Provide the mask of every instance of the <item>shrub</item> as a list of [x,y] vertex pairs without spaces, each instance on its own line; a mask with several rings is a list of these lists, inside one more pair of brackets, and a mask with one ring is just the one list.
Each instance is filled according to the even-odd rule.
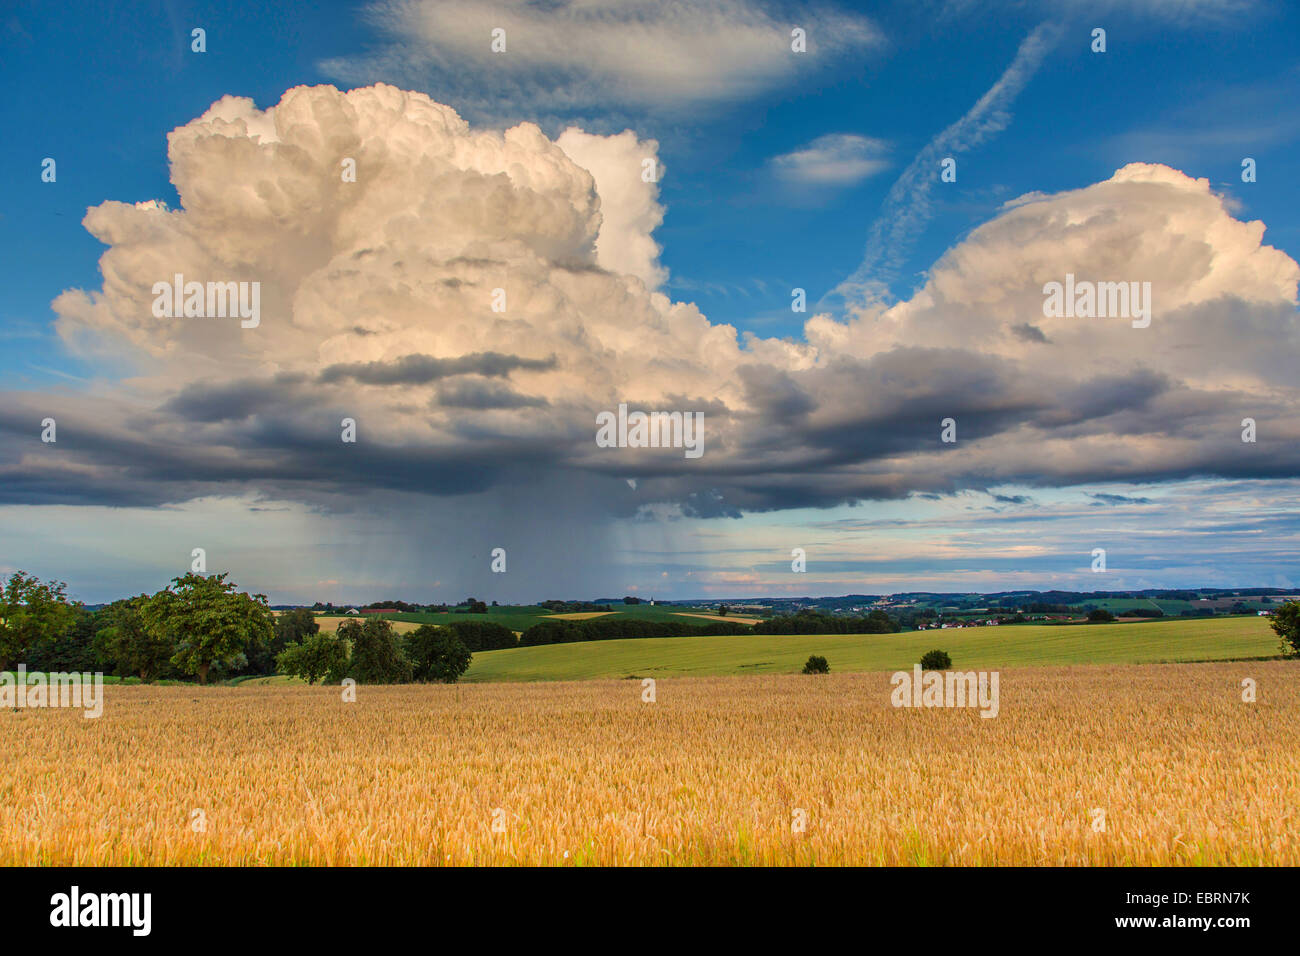
[[952,661],[949,655],[943,650],[931,650],[922,657],[920,663],[923,670],[949,670],[952,666]]
[[1088,623],[1107,622],[1112,622],[1116,619],[1114,615],[1106,609],[1100,608],[1096,608],[1088,612],[1087,619]]
[[828,674],[830,669],[826,658],[818,655],[811,655],[805,664],[802,673],[807,674]]
[[447,629],[428,624],[424,624],[406,636],[406,654],[412,665],[414,680],[453,683],[468,669],[472,656],[470,650],[454,631],[454,625]]

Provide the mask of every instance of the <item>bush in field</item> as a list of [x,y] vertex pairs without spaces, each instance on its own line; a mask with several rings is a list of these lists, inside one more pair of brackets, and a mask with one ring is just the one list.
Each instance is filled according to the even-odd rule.
[[1300,655],[1300,602],[1291,601],[1282,604],[1272,613],[1271,626],[1275,633],[1281,638],[1282,651],[1285,656],[1295,656]]
[[943,650],[931,650],[922,657],[920,663],[923,670],[949,670],[952,666],[952,661],[949,655]]
[[380,684],[405,682],[411,679],[412,669],[390,621],[372,617],[363,622],[352,620],[341,623],[337,636],[350,644],[350,662],[347,675],[360,683]]
[[[449,628],[443,628],[425,623],[405,637],[406,654],[412,664],[414,680],[454,683],[468,668],[473,655],[455,631],[454,625]],[[514,635],[510,633],[512,644]]]
[[517,647],[518,640],[513,631],[501,624],[488,621],[465,620],[451,622],[446,626],[464,645],[471,652]]
[[1112,622],[1116,620],[1115,615],[1103,608],[1097,608],[1090,611],[1087,616],[1088,623],[1108,622]]
[[805,664],[802,673],[807,674],[829,674],[829,665],[825,657],[817,655],[811,655]]
[[327,679],[332,682],[341,681],[346,674],[348,666],[347,646],[337,634],[319,632],[306,637],[299,643],[291,643],[276,656],[276,666],[280,674],[302,678],[310,684]]

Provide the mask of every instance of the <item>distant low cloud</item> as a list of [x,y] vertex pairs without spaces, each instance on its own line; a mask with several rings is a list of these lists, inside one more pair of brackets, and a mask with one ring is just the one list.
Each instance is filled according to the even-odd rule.
[[462,380],[441,386],[437,391],[436,404],[447,408],[481,409],[511,409],[546,406],[546,399],[525,395],[498,383],[468,380]]
[[1144,497],[1128,496],[1105,493],[1090,493],[1088,496],[1094,500],[1094,504],[1103,505],[1151,504],[1151,499]]
[[1023,323],[1012,326],[1010,330],[1014,335],[1023,341],[1030,342],[1046,342],[1047,338],[1040,328],[1030,323]]
[[422,385],[452,376],[471,374],[492,377],[503,377],[516,370],[522,369],[540,371],[556,367],[554,358],[542,360],[522,358],[495,352],[484,352],[450,358],[437,358],[426,355],[407,355],[390,362],[342,363],[329,366],[320,373],[319,380],[323,383],[337,382],[348,379],[367,385]]
[[770,163],[778,177],[786,181],[807,186],[843,186],[856,184],[888,167],[886,156],[890,147],[885,141],[851,134],[829,134],[817,138],[801,149],[776,157]]

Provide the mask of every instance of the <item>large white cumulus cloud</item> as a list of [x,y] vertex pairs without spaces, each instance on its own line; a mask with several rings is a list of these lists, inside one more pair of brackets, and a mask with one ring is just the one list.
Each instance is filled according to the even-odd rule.
[[[382,85],[342,93],[331,87],[294,88],[269,110],[229,96],[169,137],[169,157],[181,208],[109,201],[89,210],[84,225],[105,244],[102,291],[67,291],[56,300],[61,335],[76,349],[113,350],[138,364],[138,375],[93,397],[40,398],[73,422],[95,421],[85,440],[53,458],[13,454],[0,461],[11,500],[41,500],[53,486],[67,500],[171,500],[235,486],[313,497],[373,486],[457,494],[524,472],[587,473],[619,490],[593,503],[619,511],[662,500],[696,513],[729,513],[1023,481],[1141,480],[1209,473],[1255,476],[1296,473],[1297,393],[1288,357],[1297,354],[1296,262],[1264,244],[1262,223],[1238,221],[1205,183],[1163,166],[1131,165],[1104,182],[1052,196],[1024,196],[947,253],[912,300],[837,319],[814,316],[801,343],[743,335],[656,291],[665,276],[652,233],[663,217],[656,186],[640,174],[658,147],[630,132],[608,138],[570,128],[554,142],[529,123],[504,131],[478,130],[426,96]],[[593,414],[625,401],[641,408],[705,412],[705,457],[688,461],[680,452],[597,449]],[[252,330],[231,319],[156,319],[150,289],[178,272],[195,281],[261,281],[262,322]],[[1151,327],[1135,330],[1126,319],[1044,318],[1042,286],[1069,273],[1086,280],[1151,282]],[[15,400],[0,426],[26,429],[31,397]],[[355,450],[338,442],[343,415],[358,419],[363,440]],[[1243,446],[1238,422],[1245,415],[1259,419],[1260,443]],[[958,419],[958,444],[939,443],[939,420]],[[346,158],[356,160],[356,183],[339,175]],[[492,311],[494,289],[506,290],[506,311]]]
[[[569,157],[592,174],[601,202],[602,223],[596,243],[597,263],[612,272],[636,276],[652,288],[657,288],[666,279],[666,272],[658,263],[660,248],[653,238],[653,232],[663,220],[664,210],[658,201],[657,182],[666,170],[657,160],[657,142],[641,142],[630,129],[614,136],[592,135],[573,126],[564,131],[556,141]],[[642,169],[641,176],[628,175],[630,170]]]

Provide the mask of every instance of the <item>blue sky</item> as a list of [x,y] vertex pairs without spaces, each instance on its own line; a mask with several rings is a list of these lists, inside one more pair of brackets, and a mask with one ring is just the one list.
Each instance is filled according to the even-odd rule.
[[[502,88],[471,37],[416,35],[399,9],[345,3],[257,4],[143,3],[109,14],[98,3],[15,4],[0,15],[0,59],[10,90],[6,127],[19,133],[0,161],[8,187],[0,213],[0,384],[9,394],[87,396],[157,368],[122,350],[88,348],[56,333],[53,300],[66,290],[105,287],[99,259],[107,248],[81,224],[88,208],[109,201],[181,204],[167,161],[167,135],[231,94],[267,110],[291,87],[329,83],[345,89],[381,81],[429,95],[485,130],[536,121],[550,138],[570,127],[655,141],[665,172],[655,197],[664,217],[653,233],[670,300],[694,304],[707,320],[766,338],[806,342],[804,323],[820,301],[834,322],[859,314],[834,291],[862,265],[869,238],[905,212],[915,224],[885,244],[890,265],[870,268],[888,306],[914,298],[943,257],[1024,194],[1061,194],[1103,183],[1128,163],[1161,164],[1208,183],[1240,222],[1263,221],[1264,243],[1295,259],[1300,248],[1297,172],[1300,10],[1285,3],[900,3],[808,9],[731,0],[717,5],[725,48],[727,24],[760,51],[766,27],[809,22],[815,49],[791,69],[759,57],[698,65],[697,90],[669,78],[659,96],[635,68],[585,74],[580,50],[571,63],[531,56],[525,7],[459,4],[509,24],[523,63]],[[1153,460],[1150,468],[1101,470],[1090,484],[1072,473],[960,475],[945,500],[918,497],[934,487],[769,498],[747,488],[731,517],[670,507],[701,491],[673,488],[634,509],[619,501],[582,539],[593,558],[564,572],[521,564],[508,583],[456,568],[413,574],[423,556],[366,544],[364,570],[325,560],[294,576],[260,550],[252,527],[225,549],[232,567],[280,600],[359,599],[389,589],[497,588],[503,600],[654,590],[666,596],[1057,586],[1135,587],[1231,583],[1295,583],[1292,471]],[[183,569],[158,552],[190,550],[167,541],[168,510],[193,516],[195,538],[230,526],[231,514],[273,502],[278,518],[251,511],[304,551],[323,548],[345,524],[337,505],[231,478],[194,494],[174,490],[132,507],[85,492],[8,495],[0,509],[0,565],[69,579],[91,601],[150,586]],[[1036,30],[1043,45],[983,136],[959,136],[956,184],[899,183],[914,159],[999,83]],[[1129,552],[1125,574],[1100,583],[1086,574],[1090,514],[1107,511],[1107,534]],[[780,557],[812,535],[827,558],[818,574],[791,580]],[[429,527],[455,537],[456,499],[432,494],[411,505]],[[1044,549],[1009,552],[997,495],[1026,498],[1012,517]],[[103,556],[147,510],[165,517],[111,570]],[[1230,524],[1258,520],[1269,543],[1256,561],[1238,554]],[[1224,505],[1220,522],[1192,536],[1193,490]],[[817,25],[842,16],[852,39],[822,50]],[[657,53],[643,36],[629,47],[652,76]],[[57,535],[42,535],[54,513],[79,514]],[[362,519],[340,541],[359,542],[379,527]],[[1135,499],[1119,508],[1088,497],[1104,491]],[[807,291],[809,314],[789,309],[795,286]],[[190,52],[191,28],[206,29],[207,52]],[[57,160],[57,183],[40,182],[41,160]],[[1166,528],[1157,557],[1140,532]],[[1246,155],[1258,162],[1258,181],[1240,181]],[[1091,52],[1091,30],[1106,28],[1106,52]],[[1241,508],[1242,479],[1261,492]],[[617,24],[589,42],[619,42]],[[682,27],[659,13],[666,37]],[[619,482],[631,472],[595,469]],[[484,514],[511,506],[484,500]],[[1247,387],[1218,379],[1205,388]]]

